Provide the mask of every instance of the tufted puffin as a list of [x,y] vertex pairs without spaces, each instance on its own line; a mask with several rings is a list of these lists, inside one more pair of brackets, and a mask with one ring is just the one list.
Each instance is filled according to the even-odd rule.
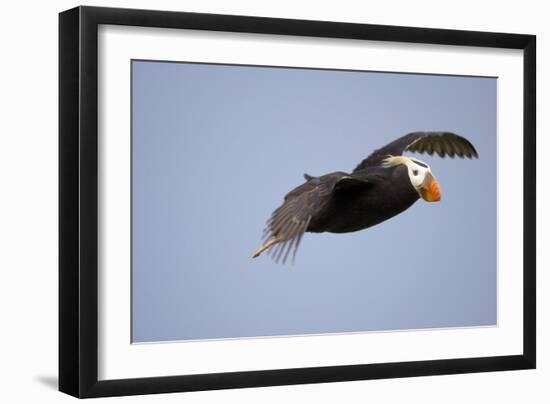
[[404,151],[432,154],[436,153],[441,157],[477,158],[478,154],[473,145],[465,138],[451,132],[412,132],[375,151],[357,165],[351,174],[343,172],[335,172],[320,176],[312,176],[304,174],[305,182],[285,195],[284,202],[272,214],[264,231],[264,244],[253,254],[254,259],[267,249],[277,263],[281,259],[284,264],[292,249],[294,258],[304,232],[319,233],[323,232],[340,233],[354,232],[374,226],[406,210],[421,198],[428,202],[438,202],[441,198],[440,187],[428,164],[414,158],[401,155]]

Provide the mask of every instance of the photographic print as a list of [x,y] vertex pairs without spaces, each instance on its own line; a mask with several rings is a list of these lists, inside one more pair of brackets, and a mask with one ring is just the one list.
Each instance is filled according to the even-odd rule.
[[483,77],[180,62],[148,60],[131,60],[132,224],[132,343],[141,343],[375,332],[407,330],[497,326],[497,77]]
[[536,368],[536,41],[534,35],[276,18],[81,6],[59,13],[59,390],[83,398],[529,369]]

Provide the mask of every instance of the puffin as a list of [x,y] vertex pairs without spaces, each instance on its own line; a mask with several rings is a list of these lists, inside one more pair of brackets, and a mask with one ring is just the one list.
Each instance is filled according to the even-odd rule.
[[428,164],[413,157],[404,156],[403,152],[436,154],[442,157],[478,158],[478,153],[468,139],[451,132],[418,131],[407,134],[376,150],[358,164],[351,173],[339,171],[320,176],[304,175],[305,182],[293,189],[285,195],[283,203],[275,209],[266,223],[263,238],[264,244],[252,255],[254,259],[267,250],[275,262],[286,262],[291,251],[294,259],[304,233],[346,233],[359,231],[379,224],[405,211],[421,198],[427,202],[437,202],[441,200],[440,186]]

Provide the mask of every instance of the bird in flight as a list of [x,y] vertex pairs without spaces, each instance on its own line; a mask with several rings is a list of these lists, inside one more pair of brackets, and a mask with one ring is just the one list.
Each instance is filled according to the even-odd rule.
[[316,177],[304,173],[305,183],[287,193],[281,206],[273,212],[264,231],[264,244],[253,254],[254,259],[267,250],[274,260],[285,262],[292,250],[294,258],[304,232],[319,233],[323,232],[340,233],[355,232],[378,224],[406,210],[420,198],[428,202],[438,202],[441,198],[440,187],[428,164],[414,158],[401,155],[406,151],[431,154],[437,153],[441,157],[477,158],[478,154],[473,145],[465,138],[451,132],[412,132],[375,151],[358,165],[351,174],[343,172],[335,172]]

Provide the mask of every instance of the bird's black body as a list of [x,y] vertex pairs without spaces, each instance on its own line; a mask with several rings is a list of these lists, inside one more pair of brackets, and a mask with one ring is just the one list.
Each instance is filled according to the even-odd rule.
[[[292,248],[296,252],[304,232],[319,233],[323,232],[340,233],[354,232],[374,226],[399,214],[407,209],[419,199],[421,192],[425,192],[425,188],[413,186],[410,170],[406,164],[418,165],[429,171],[429,166],[415,160],[394,158],[406,151],[434,154],[441,156],[477,158],[477,151],[467,139],[449,132],[413,132],[398,139],[375,151],[356,166],[352,173],[336,172],[317,177],[305,175],[306,182],[290,191],[285,197],[283,204],[272,213],[264,233],[266,242],[253,256],[258,256],[265,250],[275,246],[271,251],[277,261],[282,257],[284,262]],[[437,186],[437,198],[431,201],[439,200],[439,187],[434,180]],[[388,162],[388,158],[394,159],[395,164]],[[434,179],[429,172],[425,177]],[[430,201],[425,194],[423,198]]]
[[336,173],[321,177],[319,181],[332,181],[336,178],[344,176],[368,181],[368,185],[359,189],[344,190],[332,194],[327,200],[325,206],[313,215],[306,231],[317,233],[323,232],[342,233],[352,232],[368,228],[384,221],[406,210],[419,199],[419,193],[410,185],[406,167],[398,166],[387,169],[366,168],[352,174]]

